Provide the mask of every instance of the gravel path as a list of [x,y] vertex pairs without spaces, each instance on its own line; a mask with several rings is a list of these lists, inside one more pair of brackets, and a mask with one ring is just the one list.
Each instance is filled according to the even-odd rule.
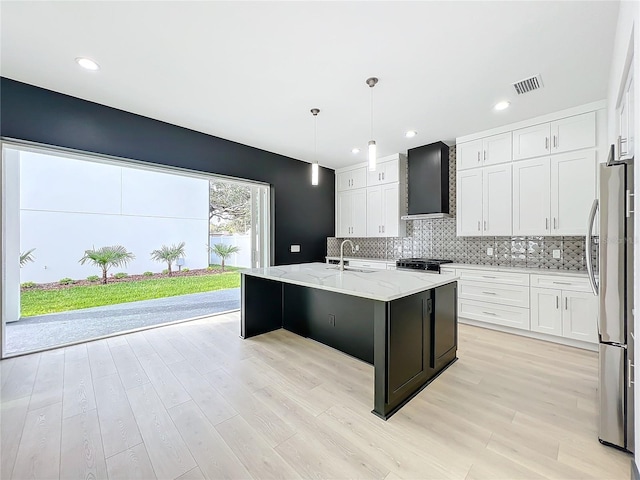
[[240,288],[222,290],[149,300],[29,317],[7,324],[5,329],[6,347],[5,353],[10,354],[35,350],[71,342],[86,340],[118,332],[223,312],[240,309]]

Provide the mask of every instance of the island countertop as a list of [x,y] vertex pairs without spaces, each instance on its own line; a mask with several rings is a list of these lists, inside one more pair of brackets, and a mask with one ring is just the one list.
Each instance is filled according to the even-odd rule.
[[453,275],[391,270],[379,270],[363,272],[352,270],[340,271],[337,266],[324,263],[307,263],[281,266],[276,266],[242,270],[241,274],[267,279],[370,299],[387,302],[444,285],[459,278]]

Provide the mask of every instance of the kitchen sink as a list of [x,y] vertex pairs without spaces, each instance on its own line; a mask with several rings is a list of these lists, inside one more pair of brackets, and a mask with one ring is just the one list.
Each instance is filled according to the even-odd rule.
[[[366,269],[354,268],[346,266],[343,271],[348,271],[362,273],[372,273],[376,271],[377,270],[370,270]],[[330,266],[325,268],[328,268],[326,269],[339,270],[339,266]]]

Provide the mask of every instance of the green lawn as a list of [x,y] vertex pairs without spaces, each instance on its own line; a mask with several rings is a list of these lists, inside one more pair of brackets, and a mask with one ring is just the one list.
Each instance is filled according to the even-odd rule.
[[105,285],[78,286],[59,290],[27,290],[21,292],[21,316],[25,317],[43,314],[144,300],[239,287],[240,283],[240,274],[236,272],[227,272],[220,274],[154,279],[109,284]]

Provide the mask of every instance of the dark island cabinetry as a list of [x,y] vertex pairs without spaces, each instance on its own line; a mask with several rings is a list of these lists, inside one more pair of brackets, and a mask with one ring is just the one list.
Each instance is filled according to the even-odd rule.
[[[457,281],[442,278],[423,290],[401,296],[395,295],[387,300],[334,291],[319,287],[242,274],[242,317],[241,336],[247,338],[281,328],[315,340],[362,360],[374,366],[374,392],[373,413],[386,420],[457,359]],[[343,285],[350,279],[343,273]]]

